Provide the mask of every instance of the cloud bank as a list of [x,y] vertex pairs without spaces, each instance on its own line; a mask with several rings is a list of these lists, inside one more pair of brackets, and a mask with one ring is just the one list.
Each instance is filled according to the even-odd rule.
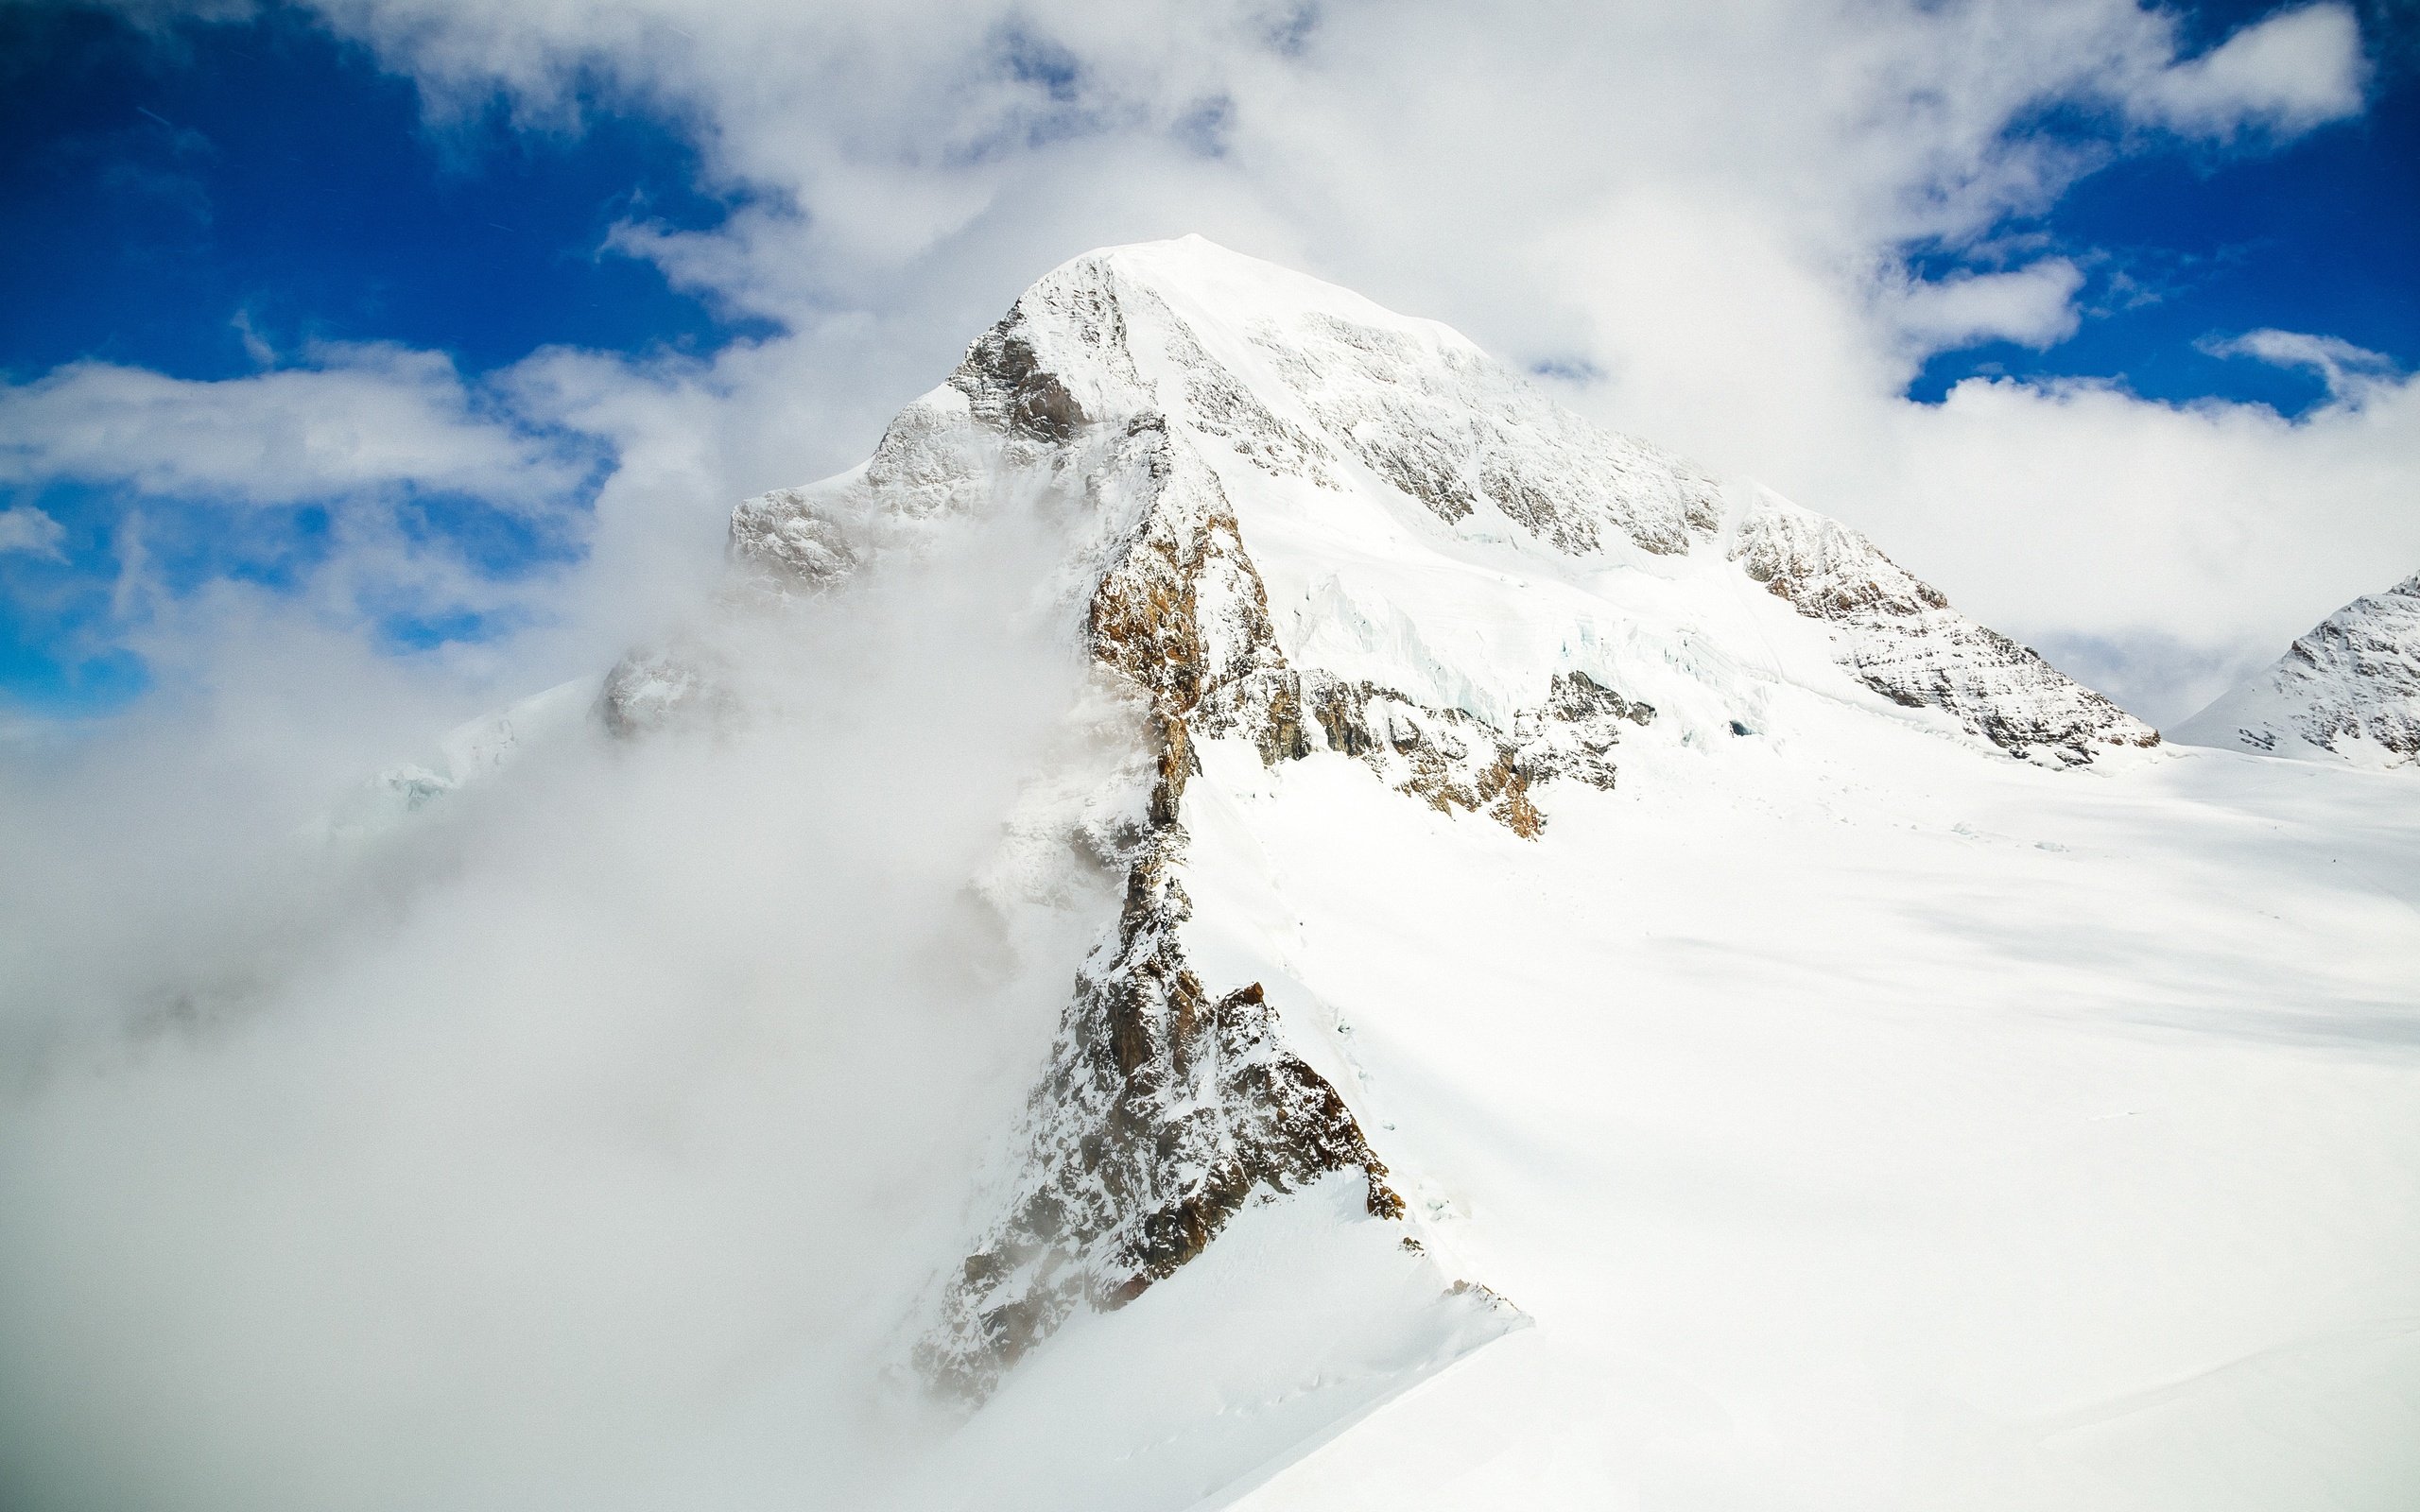
[[[1065,608],[1030,591],[1045,553],[1028,522],[1006,521],[881,582],[757,626],[725,626],[717,661],[741,719],[628,746],[573,738],[385,825],[331,826],[342,762],[309,731],[365,719],[364,707],[253,713],[237,724],[162,720],[91,760],[0,767],[0,1474],[13,1508],[285,1509],[717,1505],[923,1505],[913,1482],[942,1424],[917,1392],[886,1386],[903,1323],[955,1245],[985,1143],[1011,1125],[1091,931],[1115,908],[1107,879],[1059,878],[1096,906],[1047,918],[1016,907],[1031,870],[998,874],[999,822],[1085,684],[1056,633]],[[394,690],[316,670],[321,699],[372,707]]]

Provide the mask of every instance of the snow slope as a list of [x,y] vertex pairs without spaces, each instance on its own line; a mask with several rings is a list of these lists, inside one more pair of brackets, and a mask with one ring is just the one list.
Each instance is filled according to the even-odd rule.
[[[1850,529],[1567,415],[1450,331],[1191,238],[1089,254],[1048,275],[848,474],[749,501],[734,516],[735,622],[830,605],[982,521],[1027,520],[1048,541],[1034,593],[1093,671],[1085,761],[1034,771],[976,889],[1003,919],[1071,919],[1095,937],[1027,1100],[900,1339],[901,1368],[967,1415],[899,1503],[945,1506],[2381,1507],[2403,1505],[2420,1475],[2420,821],[2388,777],[2159,747],[2155,733],[1950,605]],[[603,683],[596,718],[624,739],[735,707],[710,638],[633,655]]]
[[1246,1507],[2393,1508],[2420,1480],[2420,817],[2385,777],[2187,751],[2119,775],[2080,779],[1967,760],[1902,730],[1838,717],[1788,747],[1631,748],[1618,791],[1566,794],[1535,844],[1463,821],[1405,822],[1335,767],[1213,766],[1241,837],[1190,883],[1201,916],[1288,918],[1289,930],[1235,931],[1199,951],[1206,969],[1258,975],[1343,1027],[1361,1090],[1438,1240],[1537,1323],[1436,1378],[1235,1503]]
[[2297,639],[2275,663],[2225,695],[2176,729],[2175,739],[2302,760],[2344,761],[2369,767],[2408,766],[2420,759],[2420,573],[2379,593],[2358,598]]

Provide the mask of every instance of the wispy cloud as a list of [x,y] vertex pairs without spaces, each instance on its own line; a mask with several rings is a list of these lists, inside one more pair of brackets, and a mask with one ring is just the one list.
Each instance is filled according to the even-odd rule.
[[2049,258],[2007,272],[1964,274],[1935,281],[1898,283],[1885,293],[1884,306],[1899,330],[1918,352],[1926,353],[1993,340],[2005,340],[2038,348],[2051,345],[2073,334],[2080,320],[2072,301],[2084,283],[2082,271],[2067,258]]
[[2214,355],[2251,357],[2275,366],[2305,369],[2321,375],[2332,399],[2350,402],[2394,384],[2399,377],[2393,358],[2337,337],[2265,328],[2230,337],[2206,339],[2200,345]]
[[57,561],[63,561],[64,526],[40,508],[30,506],[16,506],[0,511],[0,555],[18,553]]
[[575,488],[584,470],[555,442],[537,437],[479,402],[442,354],[372,345],[323,348],[313,366],[220,381],[183,380],[141,369],[94,362],[73,363],[31,383],[0,388],[0,481],[22,484],[66,478],[124,484],[149,494],[232,505],[286,505],[401,484],[470,492],[491,500],[537,507]]
[[2366,72],[2360,26],[2349,6],[2325,2],[2281,11],[2239,30],[2209,53],[2149,72],[2124,93],[2128,109],[2140,117],[2192,134],[2225,137],[2251,129],[2292,134],[2360,112]]

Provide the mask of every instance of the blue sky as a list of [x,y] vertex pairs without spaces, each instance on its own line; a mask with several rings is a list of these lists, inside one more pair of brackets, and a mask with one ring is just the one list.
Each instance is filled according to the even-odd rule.
[[[135,699],[155,679],[142,628],[215,584],[303,604],[347,562],[380,561],[388,577],[354,570],[334,613],[394,656],[508,636],[551,610],[491,587],[562,575],[588,553],[591,510],[631,439],[532,404],[522,392],[532,354],[554,346],[606,355],[628,370],[718,372],[734,352],[784,350],[834,300],[819,257],[870,288],[886,242],[865,225],[925,211],[911,194],[844,208],[831,175],[783,180],[780,151],[818,160],[728,77],[677,72],[700,39],[681,14],[623,50],[502,35],[492,78],[475,50],[435,56],[372,25],[341,35],[315,11],[272,5],[238,21],[126,20],[106,9],[0,5],[0,369],[19,418],[0,438],[0,700],[22,715],[88,715]],[[2069,164],[2045,197],[2013,196],[1980,222],[1876,243],[1915,280],[1941,281],[2064,259],[2079,272],[2069,325],[1955,339],[1922,357],[1900,397],[1934,405],[1963,379],[2089,380],[2160,405],[2245,402],[2304,419],[2335,402],[2321,367],[2245,354],[2242,333],[2273,329],[2345,343],[2365,371],[2396,379],[2420,362],[2420,90],[2411,7],[2374,3],[2359,11],[2367,79],[2358,113],[2287,127],[2255,117],[2198,132],[2156,128],[2076,87],[2015,108],[1992,141]],[[916,171],[956,195],[967,172],[1053,173],[1066,236],[1023,273],[1136,225],[1169,231],[1165,208],[1091,214],[1079,157],[1125,132],[1247,177],[1258,115],[1244,84],[1197,91],[1155,117],[1108,82],[1119,55],[1014,27],[978,33],[931,76],[977,119],[886,148],[893,192]],[[272,438],[232,459],[113,461],[169,411],[205,441],[254,421],[233,399],[278,373],[329,380],[288,426],[345,428],[397,404],[404,460],[288,467]],[[2179,67],[2285,8],[2232,3],[2172,11]],[[1312,67],[1347,23],[1305,8],[1276,52]],[[899,236],[903,266],[985,227],[959,213],[925,242]],[[769,244],[813,296],[769,294]],[[844,99],[816,119],[828,137],[853,134]],[[1349,234],[1303,227],[1294,243],[1349,249]],[[1007,260],[1046,236],[998,234]]]
[[[2081,300],[2088,315],[2075,335],[2047,351],[1996,342],[1935,354],[1910,392],[1928,401],[1971,373],[2118,378],[2143,396],[2179,401],[2216,396],[2263,403],[2298,414],[2325,395],[2317,374],[2211,352],[2210,338],[2264,327],[2327,334],[2395,358],[2407,371],[2420,359],[2420,74],[2412,67],[2412,38],[2396,38],[2383,16],[2373,18],[2377,68],[2368,111],[2286,144],[2169,145],[2118,157],[2069,189],[2046,215],[2011,221],[2009,234],[2077,259],[2088,276]],[[2185,11],[2202,46],[2277,8],[2256,3],[2198,6]],[[2109,148],[2096,123],[2051,120],[2040,127]],[[1956,254],[1927,260],[1918,248],[1918,266],[1960,266]]]

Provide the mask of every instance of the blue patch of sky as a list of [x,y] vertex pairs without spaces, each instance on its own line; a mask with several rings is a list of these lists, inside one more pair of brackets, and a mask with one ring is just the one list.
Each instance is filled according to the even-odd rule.
[[992,131],[954,146],[947,155],[954,163],[970,164],[994,160],[1018,146],[1030,148],[1094,134],[1110,123],[1099,108],[1085,99],[1082,61],[1071,49],[1055,39],[1021,25],[1001,26],[991,38],[991,62],[1002,78],[1029,92],[1024,112]]
[[[272,6],[244,24],[189,24],[151,35],[95,9],[0,5],[0,376],[20,384],[76,359],[99,359],[201,381],[242,377],[270,363],[306,361],[309,343],[378,341],[445,352],[472,377],[550,345],[701,355],[773,329],[672,287],[653,265],[603,249],[612,227],[626,220],[700,231],[720,224],[743,200],[711,191],[695,147],[677,126],[583,103],[575,129],[530,128],[498,109],[431,130],[413,87],[291,9]],[[0,507],[38,507],[67,528],[60,561],[22,553],[0,556],[0,701],[41,713],[95,713],[138,695],[148,681],[139,659],[110,644],[128,520],[139,517],[147,573],[172,594],[223,577],[293,593],[331,549],[327,511],[142,497],[122,489],[56,482],[0,491]],[[564,560],[577,544],[472,497],[398,489],[390,504],[403,529],[489,576],[507,579]],[[493,634],[501,625],[475,614],[394,612],[378,621],[399,649]]]
[[89,713],[124,703],[147,689],[151,681],[141,658],[94,633],[113,616],[115,557],[130,525],[119,501],[110,492],[75,482],[54,481],[38,487],[0,490],[0,504],[41,507],[66,528],[57,561],[20,555],[0,555],[0,699],[20,710],[43,713]]
[[1235,118],[1235,110],[1232,98],[1222,94],[1204,97],[1181,115],[1173,125],[1172,135],[1195,155],[1206,158],[1222,158],[1228,153]]
[[1078,97],[1081,63],[1073,51],[1054,40],[1023,28],[1011,27],[1003,32],[999,47],[1000,59],[1009,76],[1019,83],[1041,86],[1054,102],[1071,105]]
[[130,703],[154,686],[150,668],[141,656],[122,646],[99,645],[83,654],[63,654],[55,636],[12,615],[0,617],[0,693],[5,693],[7,710],[38,716],[73,717],[104,713]]
[[237,317],[276,349],[309,340],[384,340],[447,351],[469,371],[508,363],[548,342],[618,350],[710,351],[745,333],[641,261],[599,251],[611,227],[627,218],[700,230],[721,223],[734,205],[707,191],[695,149],[666,124],[590,107],[575,130],[527,129],[499,111],[432,132],[424,128],[415,88],[288,10],[271,8],[250,25],[187,25],[162,42],[97,11],[9,6],[0,13],[0,213],[18,232],[0,243],[0,364],[19,377],[79,357],[99,357],[196,378],[231,377],[254,369]]
[[1604,376],[1603,370],[1595,363],[1582,356],[1557,356],[1539,360],[1530,364],[1529,370],[1531,375],[1551,382],[1585,387],[1601,382]]
[[[2385,2],[2361,8],[2374,70],[2366,112],[2281,145],[2250,138],[2232,144],[2140,143],[2125,153],[2112,151],[2113,123],[2070,111],[2048,113],[2027,128],[2063,145],[2109,158],[2044,214],[1998,227],[1990,257],[1946,249],[1911,249],[1910,268],[1925,279],[1987,269],[2053,254],[2071,257],[2084,272],[2077,334],[2042,351],[2003,340],[1934,354],[1909,388],[1912,398],[1932,404],[1969,376],[2111,381],[2145,398],[2179,403],[2210,398],[2262,404],[2297,416],[2328,397],[2321,375],[2215,351],[2219,343],[2253,329],[2275,328],[2340,338],[2388,356],[2401,371],[2420,367],[2420,74],[2408,7]],[[2197,7],[2183,15],[2188,49],[2206,48],[2278,6],[2229,3]]]

